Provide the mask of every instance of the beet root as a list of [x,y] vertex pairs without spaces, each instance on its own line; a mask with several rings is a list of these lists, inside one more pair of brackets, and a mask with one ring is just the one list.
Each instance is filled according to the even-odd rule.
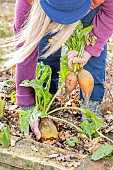
[[76,88],[77,82],[77,77],[76,73],[72,72],[70,74],[66,76],[65,85],[66,90],[69,94],[70,93]]

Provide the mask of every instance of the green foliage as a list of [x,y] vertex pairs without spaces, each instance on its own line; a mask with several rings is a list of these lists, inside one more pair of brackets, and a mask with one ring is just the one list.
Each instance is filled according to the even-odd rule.
[[82,122],[81,126],[82,128],[85,132],[87,136],[91,139],[92,137],[92,130],[93,130],[91,126],[91,122],[90,124],[88,120],[86,120]]
[[61,61],[60,64],[60,71],[58,72],[61,77],[61,79],[60,83],[63,83],[65,80],[67,75],[71,72],[68,67],[68,60],[67,56],[62,56],[60,60]]
[[3,145],[1,146],[5,148],[8,147],[10,145],[10,141],[11,137],[10,130],[9,126],[0,122],[0,143]]
[[[55,109],[49,112],[48,113],[48,108],[47,106],[50,101],[49,107],[50,109],[50,103],[51,105],[50,99],[51,101],[51,95],[48,90],[49,90],[50,85],[49,87],[50,79],[49,82],[46,78],[46,82],[48,82],[48,86],[43,87],[44,84],[43,83],[45,79],[43,75],[42,79],[40,75],[42,74],[42,76],[45,69],[44,68],[42,73],[41,71],[39,70],[43,68],[41,66],[36,70],[38,74],[35,75],[37,75],[36,78],[38,79],[34,80],[30,80],[32,81],[27,80],[23,81],[21,85],[22,86],[28,87],[30,86],[34,88],[35,89],[36,101],[36,105],[30,110],[26,111],[22,111],[20,115],[20,119],[21,131],[25,133],[23,134],[28,134],[29,132],[29,126],[30,122],[35,122],[39,117],[43,118],[45,117],[49,117],[49,114],[50,114],[56,111],[64,109],[70,109],[70,108],[82,111],[85,115],[86,115],[87,119],[92,119],[92,121],[90,124],[88,121],[84,121],[81,126],[81,128],[79,127],[77,127],[73,124],[69,122],[66,123],[68,123],[77,129],[80,133],[88,135],[86,136],[91,139],[92,137],[97,135],[97,134],[96,130],[102,126],[103,124],[103,122],[102,122],[97,118],[95,114],[94,114],[90,111],[84,108],[70,107],[64,107]],[[74,142],[75,138],[71,141],[70,138],[67,142],[70,140],[70,144],[72,142],[74,146]],[[52,118],[56,120],[60,118],[55,118],[50,116]],[[64,121],[65,120],[59,119],[62,121]],[[37,64],[40,65],[40,64],[41,63]],[[44,74],[45,76],[47,75],[45,74]],[[51,78],[49,77],[48,77],[49,79]],[[42,63],[41,64],[42,66]]]
[[[104,124],[103,123],[100,119],[98,119],[98,117],[93,113],[89,110],[86,109],[87,111],[85,112],[85,115],[88,120],[92,120],[93,123],[92,126],[95,126],[96,129],[100,128]],[[95,124],[93,125],[93,124]]]
[[[10,87],[10,83],[14,80],[5,80],[7,81],[0,82],[0,92],[3,92],[5,94],[6,92],[4,88],[5,87]],[[0,118],[3,114],[4,104],[4,98],[3,100],[0,96]],[[5,96],[6,95],[4,95],[4,96]]]
[[39,117],[43,117],[44,116],[43,113],[38,111],[38,106],[36,106],[31,109],[26,111],[22,110],[20,114],[20,126],[22,133],[23,131],[25,135],[28,135],[29,133],[29,126],[30,122],[35,122]]
[[75,146],[78,142],[78,138],[76,137],[70,137],[72,138],[67,138],[65,143],[69,146]]
[[35,92],[36,105],[30,110],[26,111],[22,111],[20,115],[20,123],[22,132],[24,132],[24,134],[28,134],[29,132],[29,126],[30,122],[35,122],[38,118],[39,117],[44,117],[45,115],[48,104],[50,101],[52,97],[51,93],[49,91],[51,80],[51,69],[48,65],[44,65],[43,62],[41,62],[37,64],[36,71],[36,79],[29,81],[30,80],[25,80],[19,85],[22,86],[26,87],[30,87],[34,88]]
[[0,91],[5,93],[4,87],[10,87],[11,83],[15,81],[12,79],[9,80],[7,80],[0,82]]
[[0,37],[2,38],[9,37],[13,36],[13,31],[11,29],[9,24],[7,24],[9,23],[5,21],[1,23],[0,24]]
[[0,116],[1,118],[3,114],[4,104],[4,99],[3,101],[1,97],[0,99]]
[[30,87],[34,88],[35,92],[36,105],[38,106],[38,111],[43,113],[44,114],[47,108],[47,106],[52,96],[50,92],[49,91],[51,80],[51,69],[48,65],[44,65],[43,62],[41,62],[37,64],[36,71],[36,79],[29,81],[30,80],[25,80],[19,85],[22,86],[26,87]]
[[67,40],[65,44],[68,48],[68,51],[73,50],[79,51],[77,52],[80,54],[78,54],[80,58],[82,55],[83,51],[86,44],[85,36],[87,36],[93,28],[95,26],[93,25],[83,28],[83,26],[81,22],[82,21],[80,21],[77,26],[72,36]]
[[[89,35],[90,31],[92,30],[94,26],[92,25],[85,28],[83,28],[83,24],[80,22],[82,21],[80,21],[77,26],[72,36],[69,37],[65,44],[65,45],[67,48],[66,54],[67,53],[72,50],[74,50],[78,51],[78,56],[76,57],[81,58],[83,53],[83,52],[86,45],[87,38],[84,38]],[[61,82],[64,82],[66,77],[70,72],[70,71],[68,67],[68,60],[67,56],[62,56],[61,59],[61,68],[59,72],[59,73],[61,77]],[[74,72],[75,72],[80,69],[82,68],[82,64],[75,63],[74,65],[73,63],[73,68]]]
[[93,153],[91,157],[91,159],[95,161],[105,157],[106,156],[108,156],[113,150],[113,145],[112,145],[107,144],[103,146],[96,150],[97,151]]
[[[14,10],[14,6],[15,0],[9,0],[3,1],[5,0],[0,0],[0,15],[2,18],[0,24],[0,43],[3,44],[4,44],[6,40],[4,39],[7,39],[8,37],[8,39],[14,35],[13,30],[13,26]],[[0,48],[0,68],[3,69],[4,69],[4,65],[3,67],[2,63],[4,64],[8,59],[9,61],[9,58],[5,56],[10,53],[11,53],[12,49],[10,46],[6,46],[8,47],[4,46],[4,48],[2,45]],[[14,52],[14,47],[13,50]]]
[[95,114],[88,110],[86,110],[85,115],[87,119],[88,120],[84,120],[81,125],[81,127],[85,132],[87,136],[91,139],[93,137],[98,135],[96,130],[97,130],[99,127],[100,129],[103,124],[104,123],[100,120],[98,118]]
[[12,91],[10,95],[11,100],[15,105],[16,103],[16,91]]
[[[15,3],[14,2],[16,1],[14,0],[9,0],[7,2]],[[0,3],[6,2],[4,0],[0,0]]]
[[22,110],[20,113],[19,117],[20,119],[20,124],[21,132],[24,132],[25,135],[28,135],[29,131],[30,118],[29,114],[30,110],[26,111]]

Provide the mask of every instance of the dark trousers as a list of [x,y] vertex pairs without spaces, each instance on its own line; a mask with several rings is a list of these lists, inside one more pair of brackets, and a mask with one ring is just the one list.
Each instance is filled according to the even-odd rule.
[[[95,86],[94,87],[92,94],[90,98],[91,100],[102,101],[104,93],[104,86],[103,84],[105,80],[105,68],[107,52],[107,45],[105,45],[104,50],[98,58],[93,56],[91,58],[88,62],[84,67],[87,70],[93,75],[94,79]],[[43,61],[46,64],[51,66],[52,70],[52,79],[50,91],[52,94],[56,93],[58,86],[58,84],[59,76],[57,72],[59,71],[60,67],[60,63],[61,49],[60,49],[55,53],[50,56],[46,59],[41,59],[40,56],[40,51],[42,51],[47,43],[49,38],[52,36],[50,35],[46,35],[42,40],[39,45],[39,61]],[[90,25],[93,19],[93,18],[98,11],[99,9],[99,7],[93,10],[82,19],[82,24],[83,22],[84,27],[86,27]],[[82,95],[81,93],[81,97],[82,99]]]
[[[88,63],[83,67],[87,70],[93,75],[94,81],[94,88],[90,98],[91,100],[102,101],[104,94],[104,89],[105,73],[106,60],[107,52],[107,45],[105,45],[104,49],[101,53],[99,57],[96,57],[92,56],[88,62]],[[90,25],[93,19],[93,18],[98,11],[100,7],[97,8],[93,10],[87,15],[82,19],[82,24],[83,22],[84,27],[86,27]],[[82,94],[81,97],[82,99]]]
[[50,66],[52,70],[51,84],[50,88],[50,92],[51,94],[55,94],[57,92],[58,88],[59,74],[57,73],[60,69],[60,61],[61,53],[61,49],[60,49],[56,52],[45,59],[42,59],[40,56],[44,53],[42,52],[44,48],[48,42],[48,38],[49,39],[54,35],[45,35],[47,36],[43,37],[39,45],[39,56],[38,60],[39,62],[41,61],[45,64]]

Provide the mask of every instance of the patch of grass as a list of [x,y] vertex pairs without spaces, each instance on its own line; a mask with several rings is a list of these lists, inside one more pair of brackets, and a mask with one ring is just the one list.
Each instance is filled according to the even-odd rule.
[[13,36],[13,32],[12,28],[9,24],[8,22],[4,21],[5,22],[1,22],[0,25],[0,37],[2,38],[9,37]]
[[[13,3],[16,1],[14,0],[7,0],[4,2]],[[0,3],[3,3],[4,1],[5,0],[0,0]]]
[[[13,30],[14,14],[14,4],[16,0],[9,0],[3,1],[5,0],[0,0],[0,42],[5,42],[7,39],[8,38],[12,37],[14,35]],[[4,59],[5,55],[10,53],[12,50],[10,47],[0,47],[0,64],[3,60],[4,62]],[[14,51],[14,48],[13,50]]]

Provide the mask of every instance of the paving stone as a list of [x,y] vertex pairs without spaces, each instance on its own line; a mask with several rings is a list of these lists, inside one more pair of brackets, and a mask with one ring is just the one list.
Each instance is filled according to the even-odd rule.
[[24,140],[20,140],[14,147],[4,148],[0,147],[0,170],[91,170],[93,166],[93,169],[96,170],[113,170],[113,157],[112,160],[105,160],[95,161],[95,162],[90,160],[90,158],[86,158],[81,164],[81,165],[76,168],[72,167],[71,168],[67,168],[61,165],[62,164],[54,159],[52,159],[48,158],[48,155],[57,154],[61,153],[62,154],[72,154],[72,152],[68,151],[58,148],[48,145],[39,143],[39,142],[30,141]]
[[[64,170],[68,169],[64,167],[57,161],[56,163],[55,159],[53,160],[49,158],[46,157],[49,155],[53,155],[51,154],[57,153],[70,154],[70,152],[57,148],[56,148],[52,146],[43,144],[36,142],[32,143],[31,141],[22,140],[17,143],[15,147],[3,148],[0,147],[0,162],[6,164],[11,165],[11,166],[20,168],[28,170]],[[69,168],[69,170],[74,170],[74,168]]]

